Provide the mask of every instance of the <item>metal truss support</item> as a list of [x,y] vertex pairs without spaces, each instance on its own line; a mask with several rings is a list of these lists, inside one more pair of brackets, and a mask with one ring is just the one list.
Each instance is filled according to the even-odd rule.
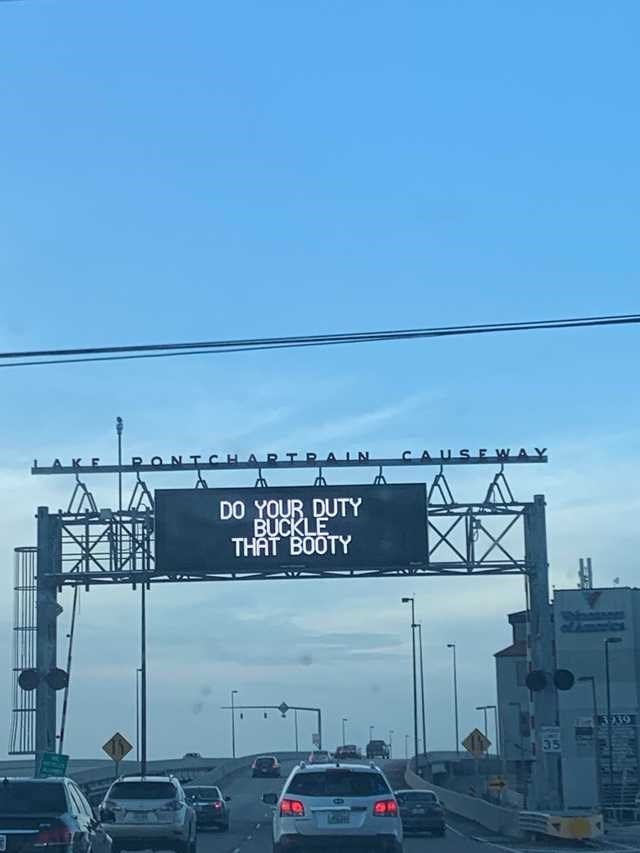
[[56,752],[56,694],[43,677],[57,666],[57,620],[60,610],[57,600],[56,574],[60,571],[61,549],[60,522],[57,516],[50,515],[47,507],[38,507],[37,523],[36,630],[36,668],[40,676],[40,682],[36,690],[36,724],[35,728],[36,774],[43,752]]
[[543,495],[534,495],[534,503],[527,505],[525,513],[524,536],[530,600],[530,651],[532,668],[548,673],[548,683],[544,689],[533,693],[535,760],[533,764],[533,777],[535,808],[542,811],[562,809],[562,801],[559,758],[556,754],[543,752],[543,727],[558,725],[558,707],[557,692],[550,675],[555,670],[552,615],[549,593],[548,562],[545,511],[545,500]]

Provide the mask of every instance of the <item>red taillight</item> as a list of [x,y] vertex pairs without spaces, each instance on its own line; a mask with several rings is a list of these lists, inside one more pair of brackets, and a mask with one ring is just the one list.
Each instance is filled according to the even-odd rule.
[[301,801],[293,799],[282,799],[280,806],[280,816],[293,817],[303,817],[305,813],[304,805]]
[[219,801],[215,801],[210,804],[212,808],[218,809],[222,808],[222,803]]
[[373,813],[376,816],[388,816],[397,817],[398,813],[398,806],[395,799],[389,799],[378,801],[374,804]]
[[39,847],[57,844],[72,844],[72,832],[63,824],[51,826],[45,829],[40,830],[33,845]]

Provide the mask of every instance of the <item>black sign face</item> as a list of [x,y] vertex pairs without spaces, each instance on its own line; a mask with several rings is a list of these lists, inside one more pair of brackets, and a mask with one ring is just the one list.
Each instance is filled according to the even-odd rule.
[[424,484],[276,487],[252,488],[156,490],[155,494],[156,542],[156,569],[163,573],[217,571],[221,570],[256,571],[281,567],[346,568],[399,567],[425,563],[427,554],[426,489]]

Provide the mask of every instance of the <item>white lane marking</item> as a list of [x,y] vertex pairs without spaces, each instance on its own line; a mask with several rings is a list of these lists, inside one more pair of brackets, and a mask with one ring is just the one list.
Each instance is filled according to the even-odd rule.
[[471,838],[471,836],[469,836],[459,830],[448,824],[446,824],[446,828],[450,831],[461,837],[466,838]]
[[256,823],[256,830],[259,830],[261,825],[259,822],[257,825]]
[[[517,849],[498,844],[487,840],[481,837],[475,836],[468,836],[479,843],[483,843],[501,850],[508,851],[508,853],[522,853],[522,851]],[[550,853],[549,851],[545,851],[545,853]]]
[[240,853],[240,848],[238,847],[234,849],[233,853]]

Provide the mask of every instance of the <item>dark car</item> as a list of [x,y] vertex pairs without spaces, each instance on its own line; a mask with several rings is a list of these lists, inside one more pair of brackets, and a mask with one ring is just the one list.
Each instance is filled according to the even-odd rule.
[[382,740],[371,740],[366,747],[366,756],[370,759],[379,758],[388,759],[390,753],[389,746]]
[[198,828],[213,827],[223,831],[228,831],[230,818],[230,797],[224,797],[219,787],[215,786],[186,786],[184,790],[188,801],[195,809]]
[[91,851],[95,853],[111,853],[111,839],[94,816],[92,809],[82,792],[72,780],[65,778],[35,779],[21,778],[5,778],[0,781],[0,851],[12,853],[44,848],[54,849],[58,853],[74,853],[78,851]]
[[268,777],[272,777],[276,778],[281,776],[281,770],[279,762],[275,756],[260,756],[253,761],[252,768],[252,774],[253,778]]
[[405,833],[416,833],[425,832],[444,837],[446,829],[444,810],[435,793],[427,790],[406,789],[396,791],[395,795],[400,809],[400,814]]
[[362,754],[360,750],[356,745],[349,744],[347,745],[338,746],[335,752],[335,756],[336,760],[353,759],[362,759]]

